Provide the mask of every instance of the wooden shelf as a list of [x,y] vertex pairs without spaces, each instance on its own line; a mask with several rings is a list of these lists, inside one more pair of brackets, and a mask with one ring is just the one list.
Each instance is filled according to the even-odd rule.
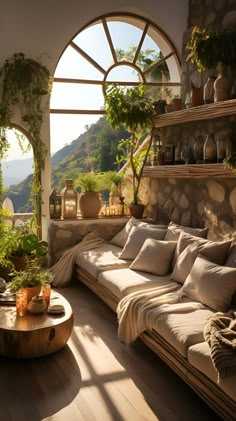
[[143,177],[168,178],[210,178],[208,177],[215,178],[236,178],[236,173],[233,173],[230,169],[225,169],[223,164],[195,164],[191,165],[172,165],[164,166],[166,165],[160,166],[147,166],[144,168]]
[[159,115],[155,115],[153,121],[155,127],[163,127],[170,126],[187,123],[195,122],[203,120],[213,119],[220,118],[226,116],[230,116],[236,114],[236,100],[234,99],[200,106],[173,112],[167,113]]

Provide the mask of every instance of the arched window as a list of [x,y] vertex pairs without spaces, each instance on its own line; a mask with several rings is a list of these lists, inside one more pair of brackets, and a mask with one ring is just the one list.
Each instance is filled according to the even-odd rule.
[[[58,63],[54,77],[53,89],[51,97],[51,127],[52,149],[59,149],[60,137],[63,133],[64,126],[64,143],[69,142],[80,133],[85,126],[94,122],[105,113],[103,109],[104,99],[104,87],[107,82],[115,82],[121,85],[131,87],[143,83],[150,92],[154,99],[164,98],[168,100],[172,95],[180,93],[180,73],[179,60],[175,48],[168,38],[153,22],[135,15],[115,14],[102,17],[92,22],[81,30],[69,43],[63,53]],[[75,124],[75,131],[70,131]]]

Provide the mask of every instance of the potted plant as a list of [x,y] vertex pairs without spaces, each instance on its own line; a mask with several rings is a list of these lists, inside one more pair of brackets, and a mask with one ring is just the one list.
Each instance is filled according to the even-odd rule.
[[0,267],[11,268],[13,267],[16,270],[25,269],[26,265],[27,258],[41,258],[46,256],[48,251],[48,243],[42,240],[32,231],[31,227],[27,224],[16,226],[11,227],[5,222],[1,220],[0,227],[0,231],[2,235],[2,242],[0,254]]
[[39,295],[42,287],[49,283],[51,283],[53,279],[53,276],[51,272],[47,270],[43,270],[37,258],[35,259],[27,258],[27,262],[26,265],[25,270],[18,271],[14,269],[11,274],[11,280],[9,286],[11,289],[16,291],[23,288],[27,290],[27,303],[35,296]]
[[152,99],[145,94],[143,85],[128,89],[113,85],[107,87],[105,94],[105,103],[106,117],[113,129],[120,129],[122,126],[131,133],[130,138],[120,141],[118,147],[118,157],[117,162],[123,163],[126,162],[130,165],[132,176],[133,199],[131,203],[130,212],[134,211],[137,205],[141,205],[141,211],[139,214],[140,218],[144,209],[144,205],[140,204],[139,191],[144,167],[146,163],[151,145],[151,136],[144,150],[140,147],[144,140],[148,130],[150,130],[152,126],[152,119],[154,112],[153,103]]
[[104,173],[100,173],[88,172],[89,173],[84,173],[79,176],[75,181],[75,185],[81,189],[82,194],[79,200],[79,205],[82,217],[85,218],[97,218],[102,206],[101,195],[98,193],[106,187],[106,185]]

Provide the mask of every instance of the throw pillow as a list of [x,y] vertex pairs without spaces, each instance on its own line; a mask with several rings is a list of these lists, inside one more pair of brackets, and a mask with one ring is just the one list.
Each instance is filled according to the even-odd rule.
[[131,260],[135,259],[142,246],[144,242],[147,238],[153,238],[159,240],[163,240],[165,236],[166,232],[166,229],[153,228],[155,227],[153,226],[150,225],[146,226],[135,226],[132,228],[129,236],[119,257],[122,259]]
[[135,259],[130,266],[131,269],[138,270],[150,273],[155,275],[164,276],[168,274],[170,270],[170,266],[176,246],[176,242],[159,241],[154,239],[149,238],[145,240],[145,241],[141,249]]
[[195,240],[190,242],[190,243],[179,255],[175,264],[174,269],[171,275],[171,279],[181,283],[184,283],[191,270],[195,260],[198,254],[200,253],[217,264],[222,265],[224,264],[226,258],[231,245],[231,241],[221,242],[215,242],[207,240],[200,239],[195,237]]
[[227,260],[226,258],[225,266],[232,267],[236,268],[236,244],[234,244],[231,248],[228,255]]
[[186,280],[182,288],[182,293],[192,299],[206,305],[216,311],[224,312],[228,310],[232,299],[232,297],[236,290],[236,268],[232,268],[218,265],[210,261],[201,255],[199,255],[195,261],[191,271]]
[[131,230],[133,226],[142,226],[147,224],[133,217],[131,217],[121,231],[116,234],[110,241],[113,244],[123,248],[127,240]]
[[166,241],[177,241],[181,233],[181,232],[185,232],[201,238],[206,238],[207,236],[208,228],[196,228],[188,227],[176,224],[172,222],[170,222],[168,226],[167,232],[165,238]]

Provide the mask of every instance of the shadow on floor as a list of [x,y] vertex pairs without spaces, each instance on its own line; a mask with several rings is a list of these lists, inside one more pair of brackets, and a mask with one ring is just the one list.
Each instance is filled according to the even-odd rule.
[[52,415],[69,404],[78,393],[81,385],[81,373],[73,354],[68,346],[55,353],[41,358],[25,360],[18,360],[0,357],[0,396],[1,402],[0,417],[0,421],[39,421],[43,418]]

